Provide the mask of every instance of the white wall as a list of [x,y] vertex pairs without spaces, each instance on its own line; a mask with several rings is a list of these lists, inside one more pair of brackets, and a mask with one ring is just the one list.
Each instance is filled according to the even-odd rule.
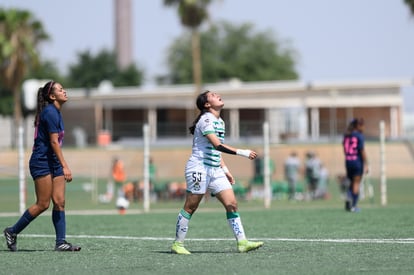
[[[12,117],[8,117],[0,116],[0,127],[1,131],[0,138],[0,148],[11,148],[12,144],[12,135],[14,124],[13,126],[13,121]],[[30,148],[33,144],[34,130],[33,121],[34,123],[34,118],[33,116],[29,116],[24,122],[24,140],[26,148]],[[15,144],[17,145],[17,138]]]
[[3,117],[5,116],[0,116],[0,127],[1,131],[0,140],[0,148],[9,148],[11,145],[11,136],[12,126],[12,122],[11,118]]

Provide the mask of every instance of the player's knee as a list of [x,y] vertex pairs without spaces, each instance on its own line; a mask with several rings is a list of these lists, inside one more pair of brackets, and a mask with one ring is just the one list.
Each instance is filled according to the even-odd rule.
[[197,209],[189,208],[183,208],[184,211],[191,215],[193,215],[196,210]]
[[225,206],[227,212],[237,212],[238,210],[237,202],[230,202],[232,203],[227,203]]
[[53,204],[54,204],[53,207],[54,210],[63,211],[65,208],[65,200],[56,200],[58,201],[54,201]]
[[198,204],[196,203],[192,203],[186,202],[183,208],[186,212],[192,215],[197,209],[198,208]]
[[36,204],[40,212],[44,212],[45,211],[49,208],[50,204],[50,201],[38,201]]

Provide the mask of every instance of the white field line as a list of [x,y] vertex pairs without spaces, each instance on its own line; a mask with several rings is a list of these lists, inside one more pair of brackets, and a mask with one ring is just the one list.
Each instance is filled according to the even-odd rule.
[[[360,243],[383,244],[414,244],[414,238],[407,238],[385,239],[359,239],[355,238],[347,239],[316,239],[294,238],[264,238],[260,239],[256,238],[250,240],[255,240],[281,242],[298,242],[331,243]],[[106,239],[129,240],[159,241],[166,240],[171,241],[175,238],[167,237],[145,237],[123,236],[97,235],[67,235],[68,238],[95,239]],[[188,238],[187,241],[230,241],[235,240],[232,238]],[[24,237],[33,238],[55,238],[55,235],[35,234],[22,234],[18,236]]]

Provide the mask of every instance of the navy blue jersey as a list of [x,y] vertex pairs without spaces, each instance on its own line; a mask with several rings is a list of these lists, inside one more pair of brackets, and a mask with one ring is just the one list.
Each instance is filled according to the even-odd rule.
[[349,174],[351,169],[353,174],[357,174],[362,175],[364,162],[363,164],[362,152],[364,148],[364,138],[363,134],[357,131],[353,131],[352,133],[344,135],[343,142],[343,146],[345,157],[345,164]]
[[40,115],[38,125],[35,130],[34,143],[32,154],[32,158],[37,159],[51,158],[57,161],[56,156],[51,146],[50,137],[50,133],[58,133],[58,141],[61,146],[63,142],[64,132],[64,126],[61,114],[59,110],[52,104],[48,104],[43,110]]

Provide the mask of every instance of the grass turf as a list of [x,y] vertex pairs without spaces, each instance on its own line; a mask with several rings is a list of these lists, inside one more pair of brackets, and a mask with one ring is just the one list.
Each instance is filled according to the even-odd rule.
[[[88,214],[67,216],[67,227],[68,241],[81,245],[82,251],[70,253],[54,252],[54,232],[49,212],[42,214],[18,237],[18,252],[12,253],[7,250],[3,239],[3,246],[0,250],[0,274],[170,274],[361,274],[414,274],[414,219],[412,214],[414,210],[414,183],[408,180],[389,180],[388,185],[388,207],[380,206],[376,187],[376,198],[372,203],[367,200],[361,202],[362,213],[346,213],[336,191],[336,186],[331,186],[332,199],[324,201],[290,203],[285,200],[273,200],[271,209],[264,209],[261,201],[240,201],[240,211],[247,236],[251,239],[264,241],[266,245],[258,250],[244,254],[237,253],[235,242],[219,203],[212,199],[201,205],[199,210],[192,218],[186,244],[192,255],[174,255],[169,252],[174,235],[176,218],[179,209],[182,205],[181,201],[160,202],[152,205],[150,213],[119,215],[98,215]],[[114,205],[100,205],[90,201],[90,195],[81,188],[82,183],[75,183],[67,190],[68,210],[79,209],[111,209]],[[14,193],[7,184],[0,180],[0,212],[16,211],[17,199],[6,199]],[[0,216],[0,228],[13,224],[18,216]],[[132,204],[135,209],[142,208],[141,204]],[[379,185],[374,180],[374,187]]]

